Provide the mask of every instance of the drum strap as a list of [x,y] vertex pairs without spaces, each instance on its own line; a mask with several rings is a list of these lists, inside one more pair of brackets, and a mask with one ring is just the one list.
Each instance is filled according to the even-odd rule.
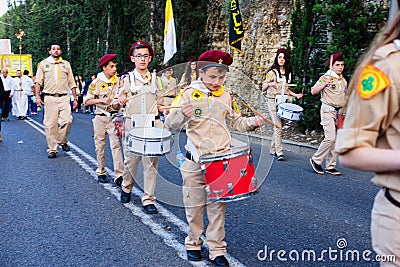
[[390,202],[394,205],[400,208],[400,202],[393,198],[393,197],[390,193],[388,188],[384,188],[385,192],[385,196],[389,202]]
[[198,162],[200,157],[199,153],[197,149],[193,143],[190,139],[191,138],[187,138],[187,146],[190,151],[192,156],[191,156],[193,161]]

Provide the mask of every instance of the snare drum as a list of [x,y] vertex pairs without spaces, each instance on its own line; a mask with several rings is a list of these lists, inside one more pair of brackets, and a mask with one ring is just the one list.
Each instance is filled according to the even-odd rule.
[[124,123],[123,114],[121,113],[117,113],[119,114],[113,115],[113,124],[114,122],[116,132],[118,137],[123,137],[124,133]]
[[232,148],[229,152],[220,155],[210,156],[209,157],[205,156],[200,157],[201,169],[205,176],[206,190],[208,201],[212,201],[229,202],[244,199],[250,197],[258,192],[258,186],[257,179],[255,175],[255,171],[253,159],[250,148],[244,148],[236,149]]
[[282,103],[278,105],[277,116],[282,119],[292,121],[299,121],[301,118],[303,110],[303,108],[297,105],[290,103]]
[[341,113],[337,113],[337,128],[340,129],[344,126],[343,125],[346,114]]
[[147,127],[137,127],[129,130],[129,133],[126,137],[126,145],[129,152],[139,155],[144,156],[161,156],[169,153],[171,149],[172,135],[170,131],[161,128]]

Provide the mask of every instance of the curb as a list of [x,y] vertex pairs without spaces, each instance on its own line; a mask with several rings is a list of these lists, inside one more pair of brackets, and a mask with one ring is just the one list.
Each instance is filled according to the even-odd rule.
[[[282,140],[283,148],[284,150],[311,156],[312,155],[313,155],[318,148],[318,146],[313,146],[305,143],[290,141],[292,140]],[[236,131],[231,131],[232,135],[233,136],[238,139],[242,141],[247,141],[265,146],[269,146],[271,142],[272,138],[272,137],[261,136],[256,134],[238,132]]]

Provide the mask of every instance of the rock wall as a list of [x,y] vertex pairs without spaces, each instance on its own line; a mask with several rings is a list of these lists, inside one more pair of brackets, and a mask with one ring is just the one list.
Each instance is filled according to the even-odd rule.
[[[292,10],[292,0],[277,0],[273,1],[269,0],[244,0],[239,2],[245,31],[242,43],[243,54],[240,54],[232,49],[230,52],[234,58],[233,67],[241,70],[252,79],[256,84],[260,86],[265,76],[267,70],[271,65],[275,55],[276,50],[281,47],[286,47],[290,36],[290,18]],[[229,51],[228,39],[229,7],[230,1],[224,0],[215,0],[209,6],[208,12],[209,16],[207,26],[207,32],[212,42],[209,49],[220,49],[225,51]]]
[[[233,50],[229,50],[228,39],[229,8],[230,4],[230,0],[214,0],[209,3],[208,14],[209,14],[206,31],[211,41],[209,49],[220,49],[226,51],[230,51],[234,58],[233,67],[242,71],[252,79],[256,85],[260,88],[268,68],[272,65],[276,51],[279,47],[287,47],[289,41],[290,35],[291,16],[292,8],[295,4],[296,0],[239,0],[240,8],[244,25],[245,34],[242,43],[242,48],[245,52],[241,54]],[[389,6],[390,0],[372,0],[367,2],[377,3],[386,8]]]

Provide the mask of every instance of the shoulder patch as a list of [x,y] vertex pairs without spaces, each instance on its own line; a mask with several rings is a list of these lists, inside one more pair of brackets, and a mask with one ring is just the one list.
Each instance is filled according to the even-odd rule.
[[390,85],[390,81],[386,75],[386,74],[376,67],[371,65],[368,65],[363,69],[357,84],[357,90],[359,94],[362,99],[369,99],[371,98],[380,92],[384,90]]
[[200,101],[204,99],[204,93],[202,91],[198,90],[194,90],[191,94],[191,99],[198,101]]
[[232,102],[232,107],[235,112],[235,113],[239,114],[240,113],[240,109],[238,104],[234,99]]

